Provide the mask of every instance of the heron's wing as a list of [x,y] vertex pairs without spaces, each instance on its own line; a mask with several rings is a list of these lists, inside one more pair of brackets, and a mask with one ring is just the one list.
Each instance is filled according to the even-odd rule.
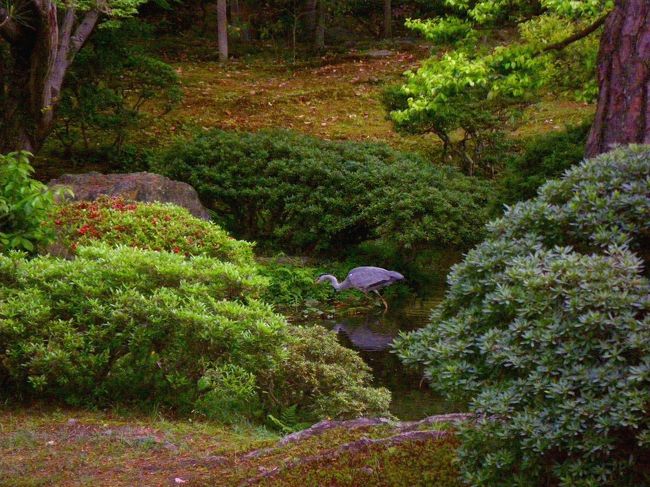
[[392,271],[376,267],[364,266],[366,267],[358,267],[351,270],[347,277],[352,287],[363,290],[367,290],[371,288],[381,287],[382,285],[391,283],[397,279],[393,276],[391,276]]

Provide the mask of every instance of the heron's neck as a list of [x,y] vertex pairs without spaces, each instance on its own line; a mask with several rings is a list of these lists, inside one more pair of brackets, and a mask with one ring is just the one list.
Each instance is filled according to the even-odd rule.
[[343,283],[339,283],[336,277],[332,275],[324,275],[322,277],[330,282],[334,289],[338,291],[345,288],[346,281],[343,281]]

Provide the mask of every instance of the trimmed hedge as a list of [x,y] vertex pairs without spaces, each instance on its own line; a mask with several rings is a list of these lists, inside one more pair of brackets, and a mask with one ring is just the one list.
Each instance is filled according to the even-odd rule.
[[291,252],[344,252],[364,241],[377,239],[405,254],[431,247],[464,247],[477,242],[482,236],[482,228],[487,219],[488,184],[468,177],[449,167],[436,167],[414,155],[396,151],[383,144],[326,141],[286,131],[264,131],[256,133],[227,132],[216,130],[197,136],[194,140],[179,142],[164,153],[154,165],[154,170],[173,178],[188,182],[196,188],[203,202],[215,211],[221,223],[240,238],[257,241],[262,245]]

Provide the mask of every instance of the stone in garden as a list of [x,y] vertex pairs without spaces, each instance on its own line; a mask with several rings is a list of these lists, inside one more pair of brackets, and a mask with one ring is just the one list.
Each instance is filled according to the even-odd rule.
[[206,208],[202,205],[194,188],[186,183],[172,180],[168,178],[154,173],[144,172],[117,174],[104,174],[96,172],[90,172],[81,174],[66,174],[56,179],[51,180],[48,184],[51,188],[63,186],[69,187],[74,192],[73,201],[92,201],[103,195],[117,197],[140,202],[155,202],[172,203],[185,208],[196,217],[209,220],[210,216]]

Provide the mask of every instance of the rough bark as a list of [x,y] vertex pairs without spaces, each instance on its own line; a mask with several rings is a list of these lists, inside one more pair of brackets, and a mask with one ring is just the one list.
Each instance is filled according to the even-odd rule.
[[649,102],[650,82],[650,0],[616,0],[615,8],[606,21],[600,45],[598,69],[599,96],[596,116],[587,143],[586,156],[591,157],[609,150],[616,145],[634,143],[650,143],[650,106]]
[[229,56],[228,49],[228,35],[227,30],[228,26],[227,15],[227,5],[226,0],[217,0],[217,27],[218,39],[219,61],[222,62],[226,62]]
[[383,3],[384,16],[383,27],[383,38],[387,39],[392,37],[392,9],[391,0],[384,0]]
[[16,150],[27,150],[33,153],[38,151],[54,127],[55,113],[66,74],[75,56],[82,47],[94,29],[99,17],[99,11],[95,10],[86,13],[79,19],[74,8],[70,5],[59,12],[56,2],[49,0],[31,0],[25,4],[28,14],[23,16],[30,19],[29,24],[16,22],[5,9],[0,9],[0,36],[9,46],[9,54],[3,64],[0,89],[4,94],[0,99],[0,153]]

